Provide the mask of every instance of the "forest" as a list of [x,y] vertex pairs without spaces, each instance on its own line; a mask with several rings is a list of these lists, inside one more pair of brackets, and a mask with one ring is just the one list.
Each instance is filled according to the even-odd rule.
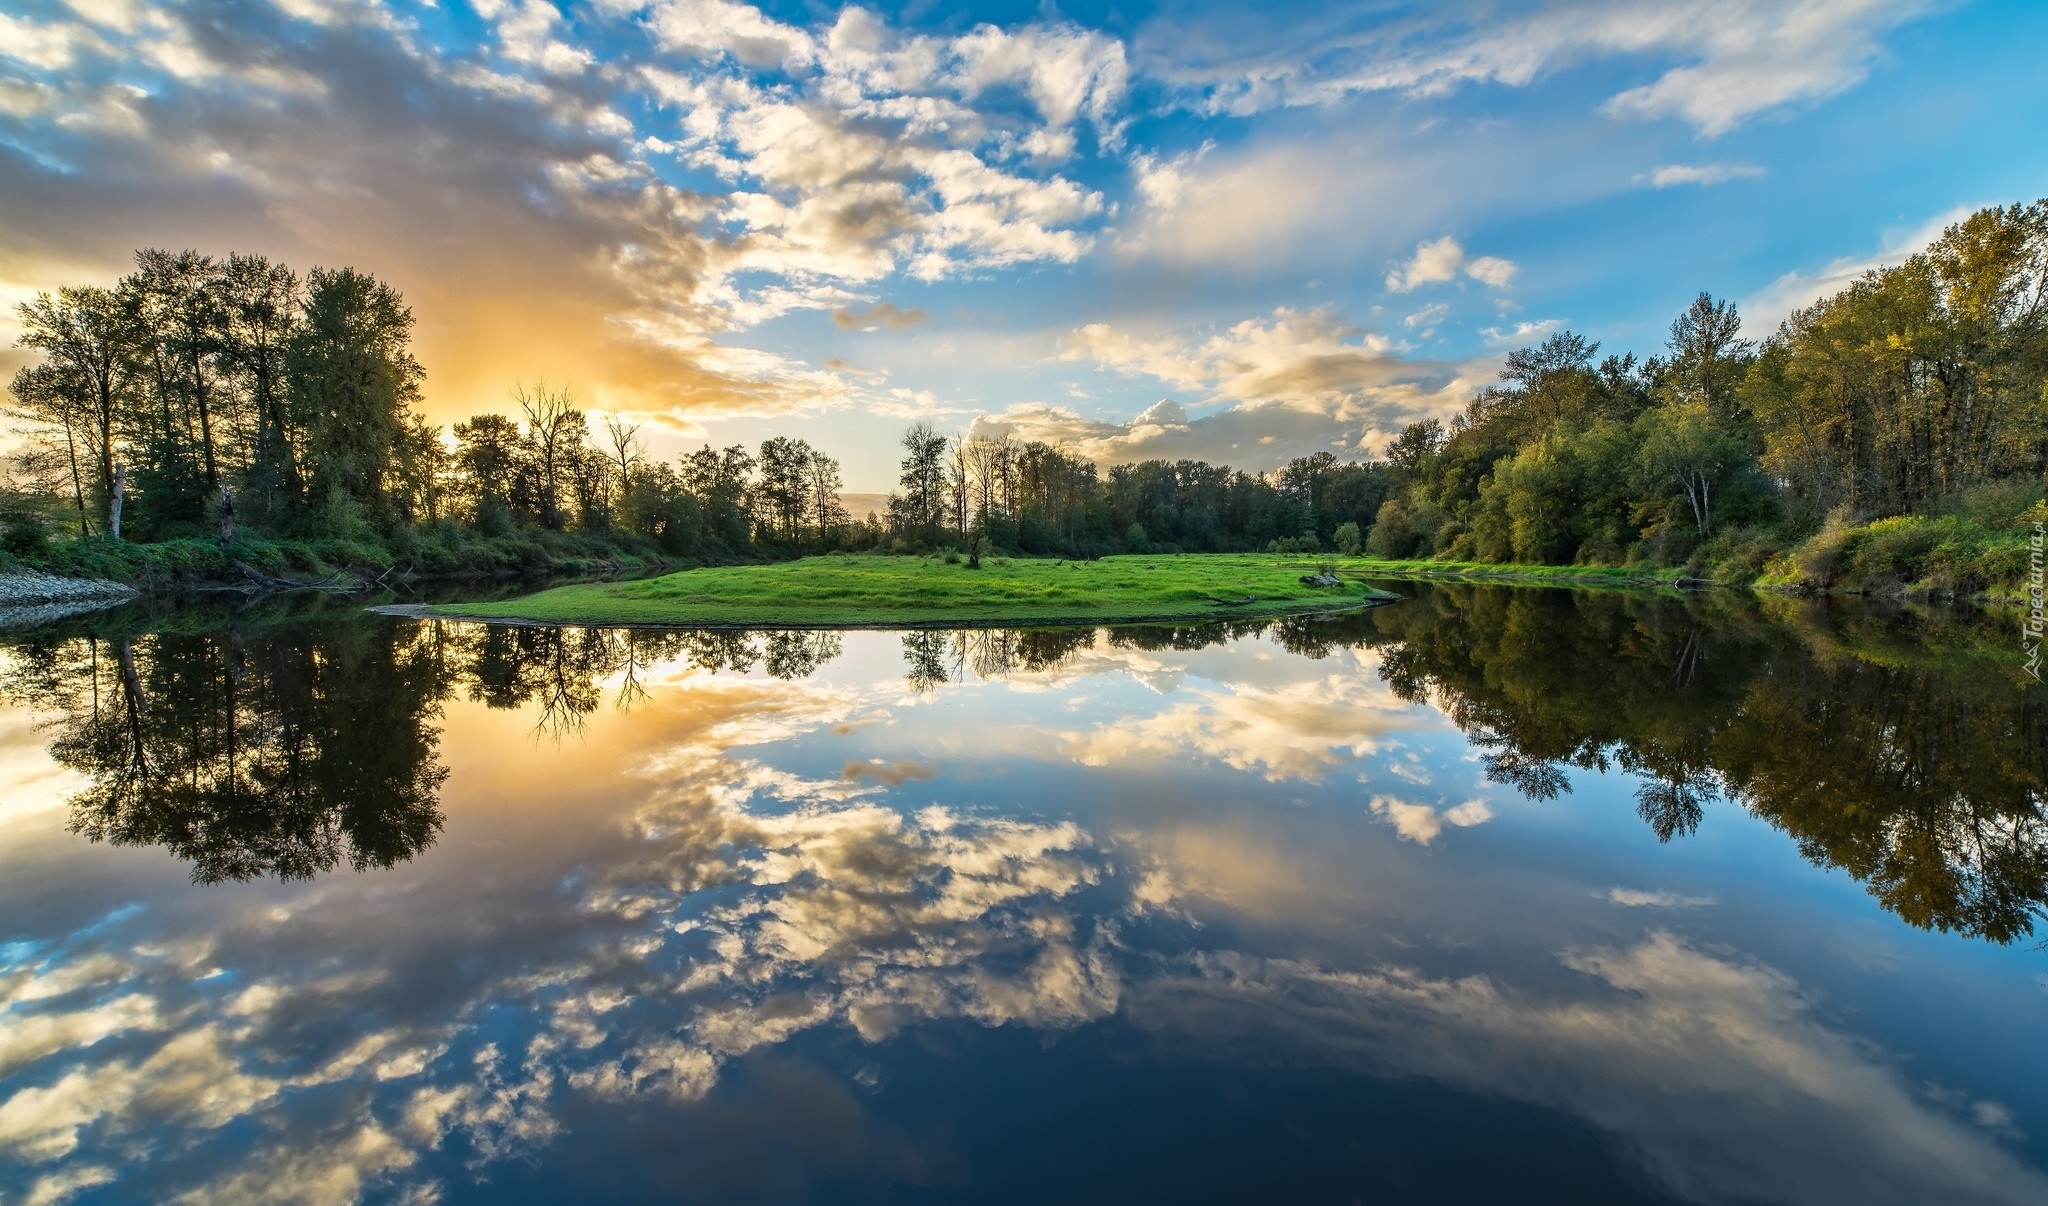
[[2019,590],[2048,512],[2048,201],[1979,210],[1923,249],[1793,314],[1764,340],[1745,339],[1735,304],[1700,293],[1654,355],[1614,354],[1569,330],[1508,354],[1499,380],[1452,416],[1409,423],[1376,459],[1345,461],[1325,451],[1263,474],[1192,461],[1100,465],[1060,447],[913,425],[904,435],[900,483],[884,515],[847,515],[835,458],[794,437],[691,453],[670,464],[650,457],[636,429],[613,416],[594,423],[566,388],[519,387],[509,408],[438,429],[420,414],[425,372],[409,350],[413,316],[394,288],[354,269],[297,271],[259,256],[146,250],[116,285],[68,287],[20,306],[21,346],[40,355],[12,380],[9,422],[27,438],[0,503],[0,556],[34,566],[128,578],[150,564],[251,565],[264,572],[378,565],[434,570],[544,568],[597,558],[700,565],[847,549],[920,554],[955,550],[1086,557],[1118,552],[1322,552],[1483,564],[1683,566],[1697,577],[1812,587],[1907,587],[1959,593]]

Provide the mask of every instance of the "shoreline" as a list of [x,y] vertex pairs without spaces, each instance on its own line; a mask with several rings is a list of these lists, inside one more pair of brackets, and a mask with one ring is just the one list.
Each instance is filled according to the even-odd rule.
[[662,622],[658,621],[548,620],[514,616],[486,616],[461,613],[460,605],[390,604],[367,607],[371,613],[398,618],[483,624],[507,627],[566,628],[578,627],[648,631],[944,631],[966,629],[1000,629],[1033,630],[1093,627],[1140,627],[1199,625],[1232,621],[1345,616],[1404,601],[1396,597],[1371,597],[1343,606],[1221,614],[1139,615],[949,619],[900,619],[796,622],[783,620]]

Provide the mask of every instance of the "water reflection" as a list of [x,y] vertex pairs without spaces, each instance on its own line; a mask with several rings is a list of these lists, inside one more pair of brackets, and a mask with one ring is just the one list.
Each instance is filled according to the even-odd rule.
[[[1530,798],[1593,804],[1603,767],[1673,793],[1638,797],[1671,834],[1747,824],[1733,799],[1803,842],[1792,818],[1863,797],[1812,782],[1891,783],[1882,824],[1839,816],[1825,833],[1880,834],[1887,855],[1975,869],[1916,896],[2039,912],[2039,882],[1983,874],[1987,837],[1920,852],[1907,817],[1952,827],[2008,817],[2007,846],[2038,852],[2039,745],[2018,744],[2001,770],[1961,764],[2040,716],[1973,631],[1667,601],[1457,589],[1339,622],[1105,632],[651,633],[396,624],[378,618],[245,620],[237,631],[59,637],[10,649],[7,693],[42,710],[42,743],[86,784],[61,811],[75,822],[113,798],[137,820],[105,837],[166,846],[204,878],[307,875],[348,861],[383,873],[187,889],[18,823],[0,850],[0,1188],[9,1201],[704,1200],[937,1196],[1016,1201],[1181,1194],[1427,1200],[2042,1202],[2036,990],[1950,956],[2007,954],[1980,942],[1832,960],[1860,931],[1783,889],[1784,870],[1719,884],[1671,880],[1693,842],[1657,847],[1627,815],[1608,859]],[[1084,1143],[1054,1117],[1109,1144],[1100,1182],[1072,1189]],[[1807,743],[1774,763],[1777,778],[1744,755],[1775,730]],[[1918,983],[1972,983],[1933,1012],[1904,997]],[[1231,1182],[1213,1157],[1242,1142],[1259,1175]],[[1937,721],[1944,700],[1971,706],[1975,735]],[[1830,692],[1863,684],[1864,713],[1832,713]],[[1884,710],[1885,682],[1925,696]],[[1765,900],[1745,922],[1734,890]]]
[[1780,607],[1776,623],[1754,608],[1715,598],[1690,606],[1616,596],[1448,587],[1374,617],[1387,682],[1404,698],[1435,703],[1467,733],[1494,779],[1538,799],[1568,790],[1567,769],[1620,769],[1640,777],[1639,812],[1662,840],[1694,832],[1716,798],[1731,797],[1790,836],[1809,860],[1848,871],[1890,910],[1913,925],[2007,942],[2032,934],[2048,904],[2048,693],[2026,686],[1995,623],[1956,615],[1934,624],[1907,624],[1869,613],[1832,613],[1817,605]]
[[307,879],[345,863],[358,871],[403,862],[433,841],[443,822],[435,799],[446,774],[436,760],[440,665],[430,638],[386,626],[358,624],[320,628],[274,627],[202,635],[166,633],[134,638],[33,642],[13,647],[4,691],[51,715],[51,756],[86,776],[90,786],[71,801],[71,829],[95,841],[164,847],[190,863],[194,882],[213,883],[270,875],[287,880]]
[[[1806,605],[1767,613],[1746,602],[1453,586],[1427,589],[1402,606],[1346,616],[1179,627],[923,630],[900,634],[905,682],[919,694],[973,681],[1055,674],[1097,649],[1193,652],[1259,636],[1312,661],[1344,649],[1377,649],[1377,672],[1398,699],[1437,707],[1461,729],[1492,780],[1536,800],[1570,793],[1570,771],[1618,769],[1638,778],[1638,812],[1662,841],[1694,833],[1717,802],[1733,799],[1787,834],[1810,861],[1846,870],[1912,925],[2008,942],[2030,935],[2048,908],[2048,702],[2020,685],[1995,633],[1965,617],[1918,625]],[[189,633],[31,640],[14,645],[2,690],[45,715],[55,759],[86,774],[92,785],[72,802],[72,830],[96,841],[164,847],[191,863],[195,882],[308,877],[339,867],[388,867],[424,849],[440,830],[437,715],[451,694],[497,709],[533,708],[535,731],[559,741],[578,732],[609,694],[621,710],[645,702],[648,670],[676,661],[702,671],[805,679],[842,654],[842,636],[825,631],[662,631],[387,623],[367,616],[326,616]],[[1312,694],[1267,698],[1240,689],[1219,707],[1199,703],[1070,747],[1077,761],[1098,767],[1146,748],[1187,747],[1238,768],[1299,777],[1333,748],[1369,748],[1376,706],[1341,678]],[[1485,811],[1423,813],[1387,798],[1373,806],[1423,839]]]

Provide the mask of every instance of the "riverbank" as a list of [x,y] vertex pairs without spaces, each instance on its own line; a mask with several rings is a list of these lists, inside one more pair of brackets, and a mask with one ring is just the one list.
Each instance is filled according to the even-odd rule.
[[145,543],[99,539],[53,541],[28,554],[0,555],[0,577],[84,581],[133,596],[170,597],[226,592],[261,593],[301,589],[354,590],[405,583],[555,577],[638,577],[676,568],[678,563],[644,542],[587,533],[527,532],[490,539],[457,530],[443,533],[403,530],[387,539],[278,540],[244,535],[226,546],[215,540],[185,539]]
[[1330,560],[1288,555],[1126,555],[1087,561],[990,557],[978,569],[957,558],[832,554],[767,565],[704,568],[634,581],[571,585],[500,603],[443,605],[410,609],[413,614],[513,622],[696,627],[901,627],[1193,621],[1260,617],[1375,605],[1396,599],[1346,573],[1327,585],[1304,583]]

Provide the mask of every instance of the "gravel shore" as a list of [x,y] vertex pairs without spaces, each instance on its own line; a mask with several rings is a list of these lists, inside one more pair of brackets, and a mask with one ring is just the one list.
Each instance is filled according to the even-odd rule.
[[138,594],[131,588],[111,581],[67,578],[31,572],[0,572],[0,628],[18,628],[125,602]]

